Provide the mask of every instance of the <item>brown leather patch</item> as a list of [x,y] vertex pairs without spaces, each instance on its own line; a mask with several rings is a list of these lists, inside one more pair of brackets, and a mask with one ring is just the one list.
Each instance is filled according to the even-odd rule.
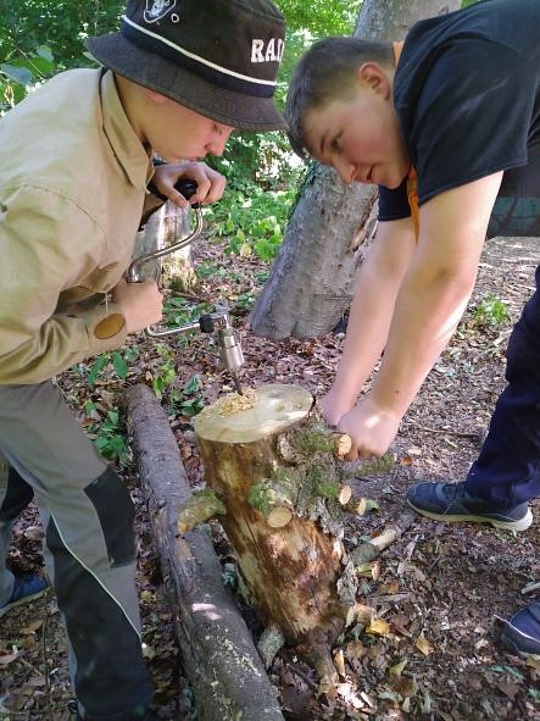
[[118,333],[125,325],[125,319],[123,315],[119,313],[114,313],[102,319],[94,328],[94,335],[99,339],[107,339],[112,337]]

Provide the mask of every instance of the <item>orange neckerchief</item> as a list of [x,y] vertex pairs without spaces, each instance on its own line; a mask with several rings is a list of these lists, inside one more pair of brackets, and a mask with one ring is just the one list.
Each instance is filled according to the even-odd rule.
[[[415,169],[412,165],[407,176],[407,196],[411,212],[411,215],[417,240],[419,233],[419,205],[417,187],[417,174]],[[394,42],[393,47],[396,67],[397,67],[403,46],[403,41],[399,42]]]

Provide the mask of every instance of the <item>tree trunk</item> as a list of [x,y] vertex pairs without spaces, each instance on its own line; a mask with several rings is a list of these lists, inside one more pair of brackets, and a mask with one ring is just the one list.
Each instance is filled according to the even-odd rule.
[[[345,625],[351,606],[355,606],[355,593],[348,594],[347,602],[342,601],[339,591],[343,569],[344,550],[343,543],[344,513],[340,505],[341,489],[334,455],[339,447],[335,435],[312,413],[313,397],[299,386],[275,384],[260,387],[248,396],[237,396],[241,406],[222,407],[228,396],[206,409],[195,419],[194,426],[205,470],[205,482],[225,506],[225,512],[219,519],[236,554],[239,566],[253,605],[267,628],[278,628],[285,640],[305,654],[317,671],[325,688],[336,681],[330,648]],[[268,511],[282,505],[287,511],[285,523],[272,524]]]
[[259,641],[259,650],[268,667],[280,643],[286,642],[307,659],[319,674],[319,693],[334,691],[337,677],[331,654],[332,645],[343,628],[354,622],[369,623],[375,615],[374,610],[357,602],[358,581],[357,566],[369,569],[375,557],[410,525],[410,520],[400,518],[400,523],[386,529],[380,538],[345,549],[345,526],[352,507],[351,489],[341,478],[347,467],[340,461],[351,449],[351,438],[328,428],[314,407],[312,395],[300,386],[276,384],[262,386],[243,395],[229,394],[203,410],[195,419],[194,425],[205,473],[206,489],[178,508],[178,529],[182,533],[217,515],[235,553],[249,599],[267,629]]
[[299,477],[297,465],[283,459],[280,445],[291,446],[290,436],[308,416],[313,404],[311,393],[297,386],[268,385],[260,387],[253,395],[252,407],[243,407],[237,412],[223,414],[218,403],[208,408],[196,418],[194,427],[204,465],[206,483],[224,503],[226,513],[219,519],[238,557],[238,562],[256,606],[266,619],[279,625],[290,642],[297,643],[315,628],[324,625],[327,615],[332,616],[332,601],[342,550],[321,528],[308,518],[290,514],[288,524],[276,528],[269,524],[265,511],[268,497],[287,498],[287,506],[294,508],[303,478]]
[[[316,165],[310,170],[301,199],[295,209],[278,255],[262,293],[251,314],[252,329],[256,334],[276,339],[292,336],[302,338],[322,335],[332,330],[348,307],[354,294],[354,281],[365,250],[364,242],[371,237],[376,215],[376,187],[358,184],[344,185],[333,169]],[[462,0],[363,0],[355,33],[358,37],[402,40],[413,21],[458,9]]]

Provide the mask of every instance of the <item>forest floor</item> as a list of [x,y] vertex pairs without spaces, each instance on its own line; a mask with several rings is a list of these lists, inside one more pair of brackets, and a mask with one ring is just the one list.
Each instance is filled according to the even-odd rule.
[[[382,554],[372,572],[361,579],[360,601],[374,608],[383,623],[376,634],[356,625],[343,635],[335,649],[341,661],[341,680],[336,697],[316,697],[317,680],[313,672],[292,649],[281,650],[269,671],[287,721],[409,720],[442,721],[540,721],[540,662],[526,662],[506,652],[499,643],[500,618],[507,618],[540,593],[527,588],[540,582],[540,504],[538,500],[531,504],[537,520],[527,532],[514,535],[478,525],[440,523],[417,517],[411,527]],[[454,339],[429,376],[403,422],[393,448],[397,461],[390,471],[369,474],[350,468],[355,493],[374,501],[373,510],[351,520],[348,533],[371,537],[403,513],[405,488],[421,479],[462,479],[477,454],[495,402],[504,385],[504,352],[509,333],[533,287],[538,243],[520,239],[494,240],[486,244],[476,288]],[[272,341],[255,337],[248,326],[248,310],[268,266],[253,258],[226,255],[219,244],[201,242],[194,250],[195,263],[207,271],[195,293],[201,299],[229,298],[234,324],[241,334],[246,363],[242,380],[251,388],[269,382],[300,384],[319,397],[330,387],[340,355],[344,335],[335,332],[319,339]],[[68,721],[71,717],[66,706],[70,698],[66,645],[54,596],[50,591],[44,598],[10,613],[0,621],[0,720],[5,721]],[[199,401],[208,404],[233,389],[225,372],[221,370],[211,339],[195,333],[180,351],[178,341],[154,341],[142,335],[132,342],[130,371],[123,382],[107,367],[91,389],[80,370],[67,372],[58,381],[83,424],[91,431],[96,415],[106,419],[119,407],[122,385],[154,380],[166,358],[174,367],[176,389],[192,387],[195,374],[199,380]],[[198,719],[183,670],[166,595],[135,468],[129,462],[121,468],[136,504],[140,562],[138,578],[146,657],[154,683],[156,708],[163,721]],[[41,569],[41,529],[35,509],[31,506],[16,525],[10,560],[16,570],[23,572]],[[195,400],[191,392],[181,396],[170,416],[191,484],[197,489],[205,482],[188,413]]]

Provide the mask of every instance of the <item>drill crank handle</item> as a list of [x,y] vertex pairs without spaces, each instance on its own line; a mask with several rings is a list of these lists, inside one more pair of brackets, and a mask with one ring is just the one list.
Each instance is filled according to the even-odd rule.
[[[186,200],[189,200],[197,191],[198,186],[195,180],[187,178],[181,178],[174,186],[175,189],[183,195]],[[169,198],[158,190],[152,181],[148,184],[148,188],[153,195],[164,202],[168,202]],[[195,209],[199,207],[200,203],[195,203],[191,206]]]

